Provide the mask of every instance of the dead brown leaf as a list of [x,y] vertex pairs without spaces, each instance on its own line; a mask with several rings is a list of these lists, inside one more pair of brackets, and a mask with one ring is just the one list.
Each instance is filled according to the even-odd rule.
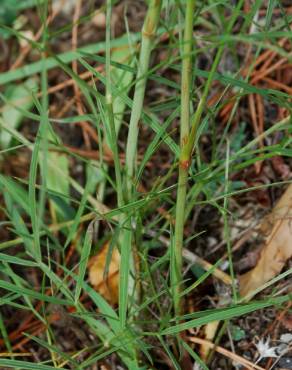
[[289,186],[276,205],[273,210],[264,220],[261,226],[261,230],[267,237],[266,241],[262,248],[259,258],[255,267],[250,271],[246,273],[239,278],[240,286],[240,292],[243,297],[247,296],[251,297],[253,292],[267,282],[279,274],[283,268],[286,262],[292,255],[292,185]]
[[106,266],[106,262],[107,256],[109,252],[109,248],[110,242],[107,242],[102,248],[97,255],[93,256],[90,260],[88,265],[89,271],[89,278],[90,282],[97,291],[110,303],[114,305],[118,303],[118,298],[119,272],[120,254],[116,247],[114,248],[108,270],[108,274],[105,280],[104,275]]

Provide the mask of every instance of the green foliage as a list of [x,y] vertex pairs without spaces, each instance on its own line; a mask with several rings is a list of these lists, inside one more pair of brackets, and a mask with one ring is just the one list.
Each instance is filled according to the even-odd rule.
[[[246,97],[250,94],[259,94],[265,104],[291,110],[291,96],[283,91],[256,86],[248,76],[241,74],[243,65],[236,52],[238,46],[252,46],[251,67],[261,51],[270,50],[290,60],[290,54],[278,45],[280,38],[290,36],[288,28],[292,16],[286,15],[274,21],[273,13],[276,8],[283,10],[278,1],[269,1],[266,17],[262,23],[255,21],[264,2],[255,0],[248,13],[242,10],[242,0],[233,9],[228,1],[197,1],[195,11],[186,12],[186,1],[162,1],[162,12],[157,1],[148,1],[150,17],[145,21],[144,32],[128,32],[118,37],[110,33],[110,9],[114,2],[109,1],[100,11],[107,11],[107,39],[54,55],[52,51],[72,29],[71,23],[60,29],[44,27],[42,39],[31,43],[31,55],[40,59],[0,73],[2,107],[0,121],[1,168],[10,162],[11,154],[19,155],[22,148],[29,156],[29,173],[23,178],[6,173],[0,175],[1,204],[3,215],[1,221],[9,240],[0,241],[0,273],[1,305],[17,313],[32,314],[34,319],[45,326],[44,335],[25,334],[48,355],[47,360],[36,364],[31,358],[13,359],[14,339],[9,337],[9,328],[4,312],[0,316],[0,332],[9,355],[0,359],[0,367],[27,369],[52,369],[57,367],[84,369],[116,353],[123,367],[133,370],[157,367],[154,349],[157,345],[175,369],[180,369],[179,357],[173,349],[174,342],[204,369],[208,368],[180,334],[189,329],[198,328],[212,321],[230,320],[230,332],[235,343],[247,336],[234,319],[268,307],[280,307],[290,300],[291,296],[261,292],[291,275],[290,269],[260,288],[262,299],[244,303],[237,296],[232,260],[229,222],[232,212],[229,200],[250,191],[283,185],[283,181],[246,188],[246,181],[238,176],[239,172],[275,156],[291,157],[291,117],[278,122],[267,119],[263,134],[255,136],[247,116],[234,127],[233,120],[238,109],[246,109]],[[209,269],[196,263],[189,266],[191,273],[181,276],[185,265],[174,255],[175,235],[180,232],[180,247],[192,249],[196,244],[197,231],[189,229],[197,213],[206,206],[220,212],[224,221],[224,240],[227,248],[234,290],[233,301],[225,307],[186,313],[175,310],[181,300],[198,293],[197,288],[220,267],[220,260]],[[117,247],[121,253],[119,308],[114,308],[87,283],[87,264],[96,247],[111,238],[111,250]],[[55,336],[55,327],[48,321],[52,308],[82,322],[82,326],[94,339],[94,346],[86,346],[82,363],[78,359],[79,351],[69,354],[62,351]],[[59,71],[78,86],[84,106],[84,115],[71,110],[66,117],[56,118],[50,105],[60,98],[64,100],[60,106],[67,104],[68,95],[49,95],[50,76],[48,71]],[[62,131],[85,121],[89,122],[99,138],[88,153],[95,156],[92,161],[67,146]],[[38,6],[48,2],[37,0],[2,0],[0,8],[1,37],[20,36],[13,24],[22,10],[33,7],[32,11],[39,11]],[[178,129],[183,108],[189,111],[190,128],[185,147],[178,142]],[[231,97],[235,103],[228,122],[221,122],[220,113]],[[178,158],[188,157],[190,165],[186,170],[182,181],[178,183]],[[81,70],[91,74],[91,79],[84,80],[71,69],[71,61],[77,61]],[[186,45],[182,32],[186,16],[195,27],[189,26],[191,43]],[[185,95],[179,81],[183,73],[189,85],[189,97]],[[217,86],[221,95],[213,106],[207,103]],[[231,53],[232,72],[223,65],[225,54]],[[153,19],[158,22],[156,33],[149,38],[149,28]],[[176,203],[177,185],[184,187],[184,196]],[[105,276],[110,269],[110,252],[106,260]],[[173,271],[179,270],[175,278],[169,279],[170,266]],[[35,276],[39,281],[37,286],[26,276]],[[73,257],[67,261],[67,252],[73,250]],[[88,23],[96,13],[87,14]],[[180,230],[172,230],[179,220]],[[187,59],[191,66],[182,68]],[[146,191],[141,191],[139,184],[145,185]],[[200,238],[208,236],[203,229]],[[266,146],[259,145],[263,139]],[[125,132],[130,132],[126,141]],[[13,47],[11,59],[15,57]]]
[[[16,18],[18,13],[17,4],[20,2],[16,0],[4,0],[1,2],[0,11],[0,24],[8,26],[11,26]],[[10,33],[6,30],[4,29],[0,29],[0,35],[4,38],[5,38],[9,37]]]
[[[4,104],[1,116],[4,125],[6,124],[15,129],[19,129],[18,128],[24,118],[23,111],[29,111],[33,106],[33,93],[37,91],[38,87],[38,79],[33,77],[28,79],[24,83],[16,85],[8,85],[2,98],[5,104]],[[2,149],[6,149],[10,147],[11,134],[6,131],[2,131],[0,137],[0,145]]]
[[245,331],[238,326],[236,325],[231,325],[231,327],[230,329],[232,337],[234,341],[239,341],[245,338],[246,336],[246,335]]

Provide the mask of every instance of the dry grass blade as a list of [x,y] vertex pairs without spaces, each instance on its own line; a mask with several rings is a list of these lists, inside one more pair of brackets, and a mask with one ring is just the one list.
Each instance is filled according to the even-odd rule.
[[254,369],[260,370],[264,370],[263,368],[259,366],[232,352],[227,350],[223,347],[217,346],[213,343],[203,339],[195,337],[189,337],[188,339],[192,342],[198,344],[204,345],[206,347],[210,347],[208,348],[213,349],[217,352],[227,357],[234,362],[243,366],[245,366],[245,368],[253,370]]

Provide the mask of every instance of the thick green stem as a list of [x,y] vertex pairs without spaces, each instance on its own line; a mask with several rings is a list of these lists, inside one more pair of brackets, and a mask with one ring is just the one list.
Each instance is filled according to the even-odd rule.
[[180,146],[181,152],[180,157],[178,185],[176,207],[176,219],[174,240],[174,244],[172,245],[171,268],[171,282],[173,289],[173,295],[175,312],[178,316],[180,312],[180,296],[182,276],[182,255],[183,241],[184,217],[187,188],[187,183],[189,164],[189,160],[183,158],[184,149],[188,141],[190,126],[190,109],[191,69],[192,58],[191,56],[192,48],[193,18],[194,14],[195,0],[189,0],[187,3],[185,22],[183,52],[181,91],[181,115],[180,138]]
[[139,61],[137,68],[137,77],[136,75],[137,82],[135,86],[133,101],[133,106],[130,121],[129,128],[126,151],[126,170],[128,199],[130,199],[133,189],[135,164],[137,149],[137,144],[139,129],[139,121],[141,117],[147,79],[147,74],[149,67],[149,62],[152,48],[153,38],[154,38],[159,20],[161,5],[161,0],[151,0],[144,23],[142,31],[142,37]]
[[[127,201],[131,201],[134,188],[135,163],[136,157],[139,128],[138,124],[141,117],[148,73],[150,56],[152,48],[153,39],[155,35],[159,20],[161,5],[161,0],[151,0],[149,5],[142,31],[142,36],[140,54],[137,70],[136,82],[133,100],[133,106],[130,121],[129,128],[126,151],[126,179]],[[134,282],[131,276],[131,270],[134,274],[134,260],[132,250],[132,238],[133,240],[131,216],[125,214],[123,226],[123,239],[121,247],[121,261],[119,289],[119,315],[121,326],[125,328],[127,317],[127,311],[129,295],[133,295],[134,289]]]

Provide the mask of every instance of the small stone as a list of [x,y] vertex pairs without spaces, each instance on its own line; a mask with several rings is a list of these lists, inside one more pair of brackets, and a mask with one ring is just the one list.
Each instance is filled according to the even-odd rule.
[[285,369],[292,369],[292,357],[284,357],[280,358],[279,363],[278,361],[278,366]]
[[280,338],[280,341],[284,343],[288,343],[288,344],[292,342],[292,334],[288,333],[284,334],[282,334]]

